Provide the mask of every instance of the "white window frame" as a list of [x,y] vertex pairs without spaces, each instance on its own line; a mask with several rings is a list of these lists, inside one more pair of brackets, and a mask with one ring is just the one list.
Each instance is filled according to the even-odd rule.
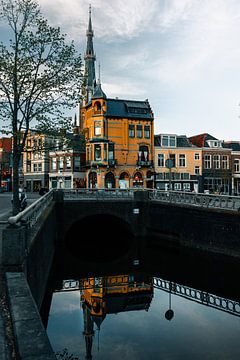
[[229,156],[227,155],[222,155],[222,169],[229,169]]
[[183,190],[190,190],[190,183],[183,183]]
[[236,158],[234,160],[234,172],[236,173],[240,173],[240,159]]
[[[157,163],[158,163],[158,167],[164,167],[165,165],[164,166],[165,162],[165,155],[163,154],[158,154]],[[160,158],[159,157],[161,157],[161,161]]]
[[204,154],[204,168],[207,169],[211,169],[211,155],[209,154]]
[[179,167],[186,167],[186,154],[179,154]]
[[213,168],[216,169],[220,169],[220,155],[216,154],[214,154],[213,157]]
[[196,175],[200,175],[200,166],[195,166],[194,169],[194,174]]
[[200,153],[195,153],[194,158],[196,160],[200,160]]

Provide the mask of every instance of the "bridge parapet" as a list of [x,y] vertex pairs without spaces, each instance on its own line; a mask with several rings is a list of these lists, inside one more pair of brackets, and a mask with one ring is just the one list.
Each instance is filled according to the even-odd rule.
[[44,195],[44,196],[37,200],[24,210],[23,211],[18,213],[16,216],[12,216],[8,218],[8,223],[11,225],[15,226],[19,223],[23,223],[29,228],[33,227],[37,222],[39,218],[42,214],[44,210],[48,207],[53,200],[54,196],[54,190],[50,190],[49,192]]
[[236,196],[222,195],[214,195],[197,193],[174,191],[149,190],[149,199],[173,204],[180,204],[193,206],[225,210],[229,210],[238,211],[240,210],[240,197]]

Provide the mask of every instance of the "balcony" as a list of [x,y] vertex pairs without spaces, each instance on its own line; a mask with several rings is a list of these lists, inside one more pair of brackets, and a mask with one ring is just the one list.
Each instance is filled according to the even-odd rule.
[[146,161],[138,160],[137,162],[137,166],[140,167],[153,167],[153,162],[152,160]]
[[86,162],[86,167],[112,167],[116,166],[117,162],[117,160],[115,159],[111,160],[91,160]]

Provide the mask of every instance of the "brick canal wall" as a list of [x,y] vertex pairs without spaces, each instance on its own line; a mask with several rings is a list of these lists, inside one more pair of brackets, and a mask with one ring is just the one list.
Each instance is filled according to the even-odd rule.
[[147,219],[146,223],[148,228],[147,234],[156,236],[164,245],[179,247],[184,247],[203,250],[212,253],[221,254],[240,258],[240,212],[226,211],[216,209],[196,208],[188,206],[180,206],[168,204],[160,204],[156,202],[152,202],[145,208]]

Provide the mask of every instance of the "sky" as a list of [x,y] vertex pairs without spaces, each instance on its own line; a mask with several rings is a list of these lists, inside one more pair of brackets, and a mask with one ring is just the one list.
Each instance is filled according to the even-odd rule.
[[[168,133],[191,136],[206,132],[222,140],[240,140],[240,48],[239,44],[240,32],[240,0],[91,0],[92,14],[92,21],[94,32],[94,48],[97,58],[96,71],[100,62],[102,88],[108,97],[115,98],[143,100],[148,99],[154,114],[155,133]],[[89,0],[38,0],[42,12],[51,25],[59,26],[69,39],[73,39],[77,48],[83,55],[86,47],[86,30],[88,22]]]

